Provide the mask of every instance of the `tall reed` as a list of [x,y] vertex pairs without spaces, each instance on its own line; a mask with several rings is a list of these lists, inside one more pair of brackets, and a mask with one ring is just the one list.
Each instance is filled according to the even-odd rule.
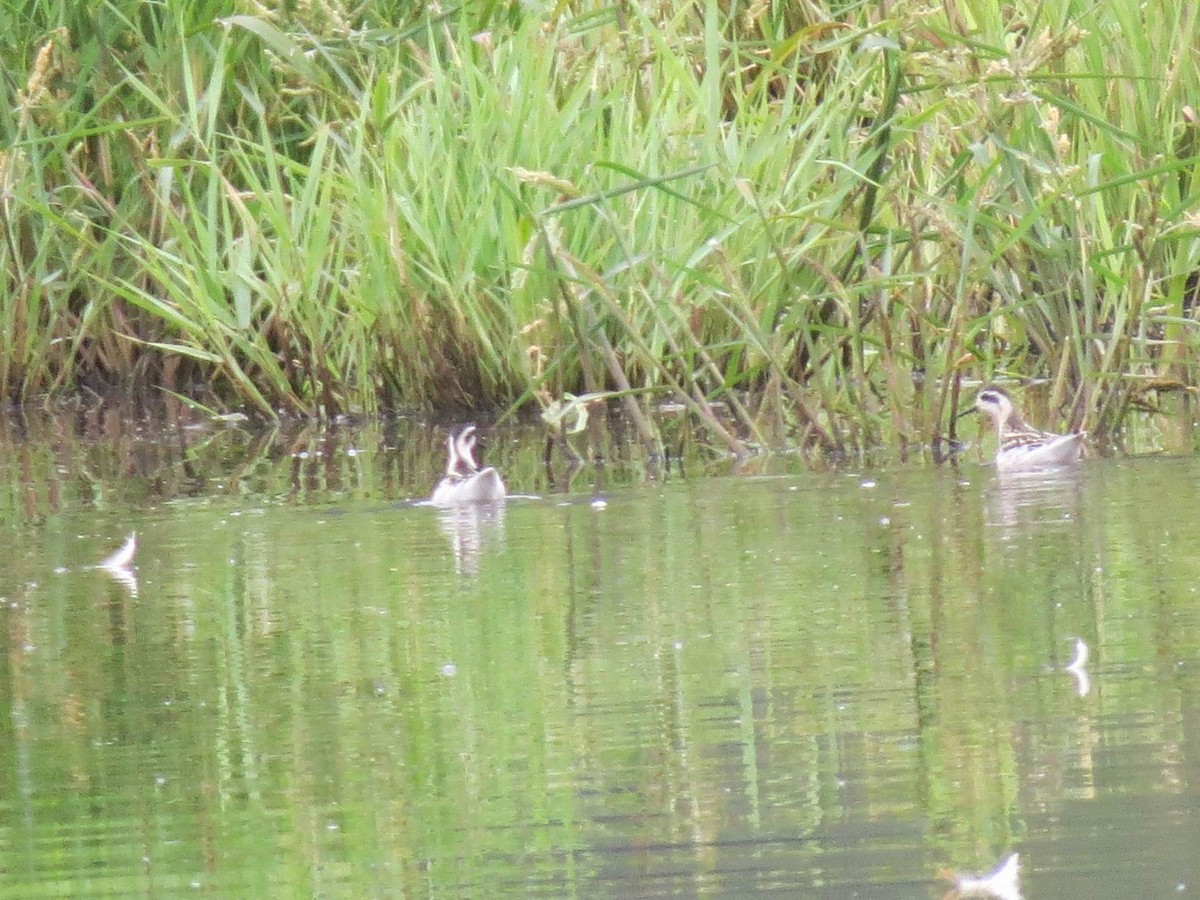
[[537,404],[556,411],[575,398],[621,397],[649,442],[656,440],[647,405],[681,400],[728,452],[799,442],[831,449],[936,442],[958,401],[962,379],[1045,378],[1054,409],[1099,433],[1117,430],[1131,406],[1187,395],[1195,381],[1197,236],[1198,12],[1163,0],[1129,5],[1020,0],[999,10],[975,3],[865,5],[707,2],[691,5],[469,4],[398,21],[390,4],[144,4],[111,0],[93,21],[62,1],[37,5],[0,37],[9,66],[1,105],[0,392],[14,400],[90,386],[158,387],[276,416],[419,406]]

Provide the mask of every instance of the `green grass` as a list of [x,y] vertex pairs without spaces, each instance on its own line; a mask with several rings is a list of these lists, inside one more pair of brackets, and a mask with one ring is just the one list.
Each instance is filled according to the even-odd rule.
[[552,411],[579,394],[621,398],[647,442],[658,441],[649,407],[661,400],[682,400],[724,450],[802,444],[838,450],[937,441],[969,382],[1004,377],[1047,380],[1052,413],[1103,436],[1118,432],[1133,407],[1177,405],[1196,382],[1199,134],[1200,14],[1186,4],[1038,2],[926,6],[861,4],[633,5],[470,3],[418,18],[385,2],[252,7],[233,3],[58,3],[0,11],[4,72],[0,110],[0,395],[18,401],[90,388],[164,389],[270,416],[416,407],[539,405]]

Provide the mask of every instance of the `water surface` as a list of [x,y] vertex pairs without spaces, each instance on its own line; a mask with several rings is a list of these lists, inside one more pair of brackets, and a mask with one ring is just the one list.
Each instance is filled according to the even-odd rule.
[[[1171,898],[1200,892],[1200,523],[1200,465],[1193,459],[1088,460],[1076,477],[1000,482],[988,467],[808,471],[796,460],[738,476],[649,471],[631,458],[551,484],[540,468],[540,437],[497,432],[488,451],[516,490],[544,497],[449,514],[420,505],[440,470],[441,431],[402,424],[392,429],[266,437],[236,430],[170,434],[116,426],[120,440],[63,425],[60,432],[0,435],[0,549],[1,893],[17,897],[200,893],[231,896],[752,896],[937,898],[949,888],[939,870],[980,873],[1019,850],[1026,898]],[[131,531],[141,536],[133,585],[92,567]],[[1078,637],[1090,647],[1087,691],[1066,671]]]

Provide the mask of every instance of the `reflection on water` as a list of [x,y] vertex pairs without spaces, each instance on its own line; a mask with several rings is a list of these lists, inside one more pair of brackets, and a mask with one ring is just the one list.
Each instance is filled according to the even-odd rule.
[[[1019,891],[1027,898],[1169,897],[1200,891],[1200,523],[1194,513],[1200,468],[1193,460],[1088,461],[1073,479],[1000,484],[988,468],[746,476],[643,483],[610,467],[604,504],[530,500],[447,513],[399,500],[427,496],[441,469],[441,432],[394,431],[262,444],[227,431],[207,433],[183,454],[172,440],[13,444],[0,459],[0,517],[11,538],[0,546],[2,891],[12,895],[170,894],[193,889],[231,895],[655,896],[778,892],[797,897],[932,898],[976,888],[1019,852]],[[510,443],[498,432],[489,451],[516,490],[544,492],[540,444]],[[136,594],[94,567],[137,529]]]
[[1059,469],[1007,472],[990,479],[988,485],[988,524],[1001,526],[1011,538],[1022,526],[1044,527],[1056,520],[1068,522],[1078,519],[1082,502],[1082,493],[1086,478],[1082,465]]
[[499,546],[503,539],[504,516],[507,503],[503,501],[466,503],[438,509],[438,522],[452,549],[456,573],[474,575],[478,574],[480,558],[486,547]]

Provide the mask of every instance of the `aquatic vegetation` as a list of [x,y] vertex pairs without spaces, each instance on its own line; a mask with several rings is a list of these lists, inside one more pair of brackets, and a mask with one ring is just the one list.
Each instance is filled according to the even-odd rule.
[[152,388],[269,417],[408,407],[558,405],[579,394],[621,403],[648,445],[659,441],[647,404],[681,402],[721,448],[739,456],[752,446],[940,446],[964,380],[1014,374],[1047,382],[1046,407],[1101,438],[1116,432],[1132,408],[1184,403],[1194,381],[1200,226],[1197,191],[1200,12],[1185,4],[1093,5],[1080,12],[1064,0],[1003,7],[770,3],[669,6],[484,4],[397,12],[390,4],[107,3],[101,17],[59,0],[7,21],[0,38],[9,66],[0,116],[0,396],[14,400],[85,389]]

